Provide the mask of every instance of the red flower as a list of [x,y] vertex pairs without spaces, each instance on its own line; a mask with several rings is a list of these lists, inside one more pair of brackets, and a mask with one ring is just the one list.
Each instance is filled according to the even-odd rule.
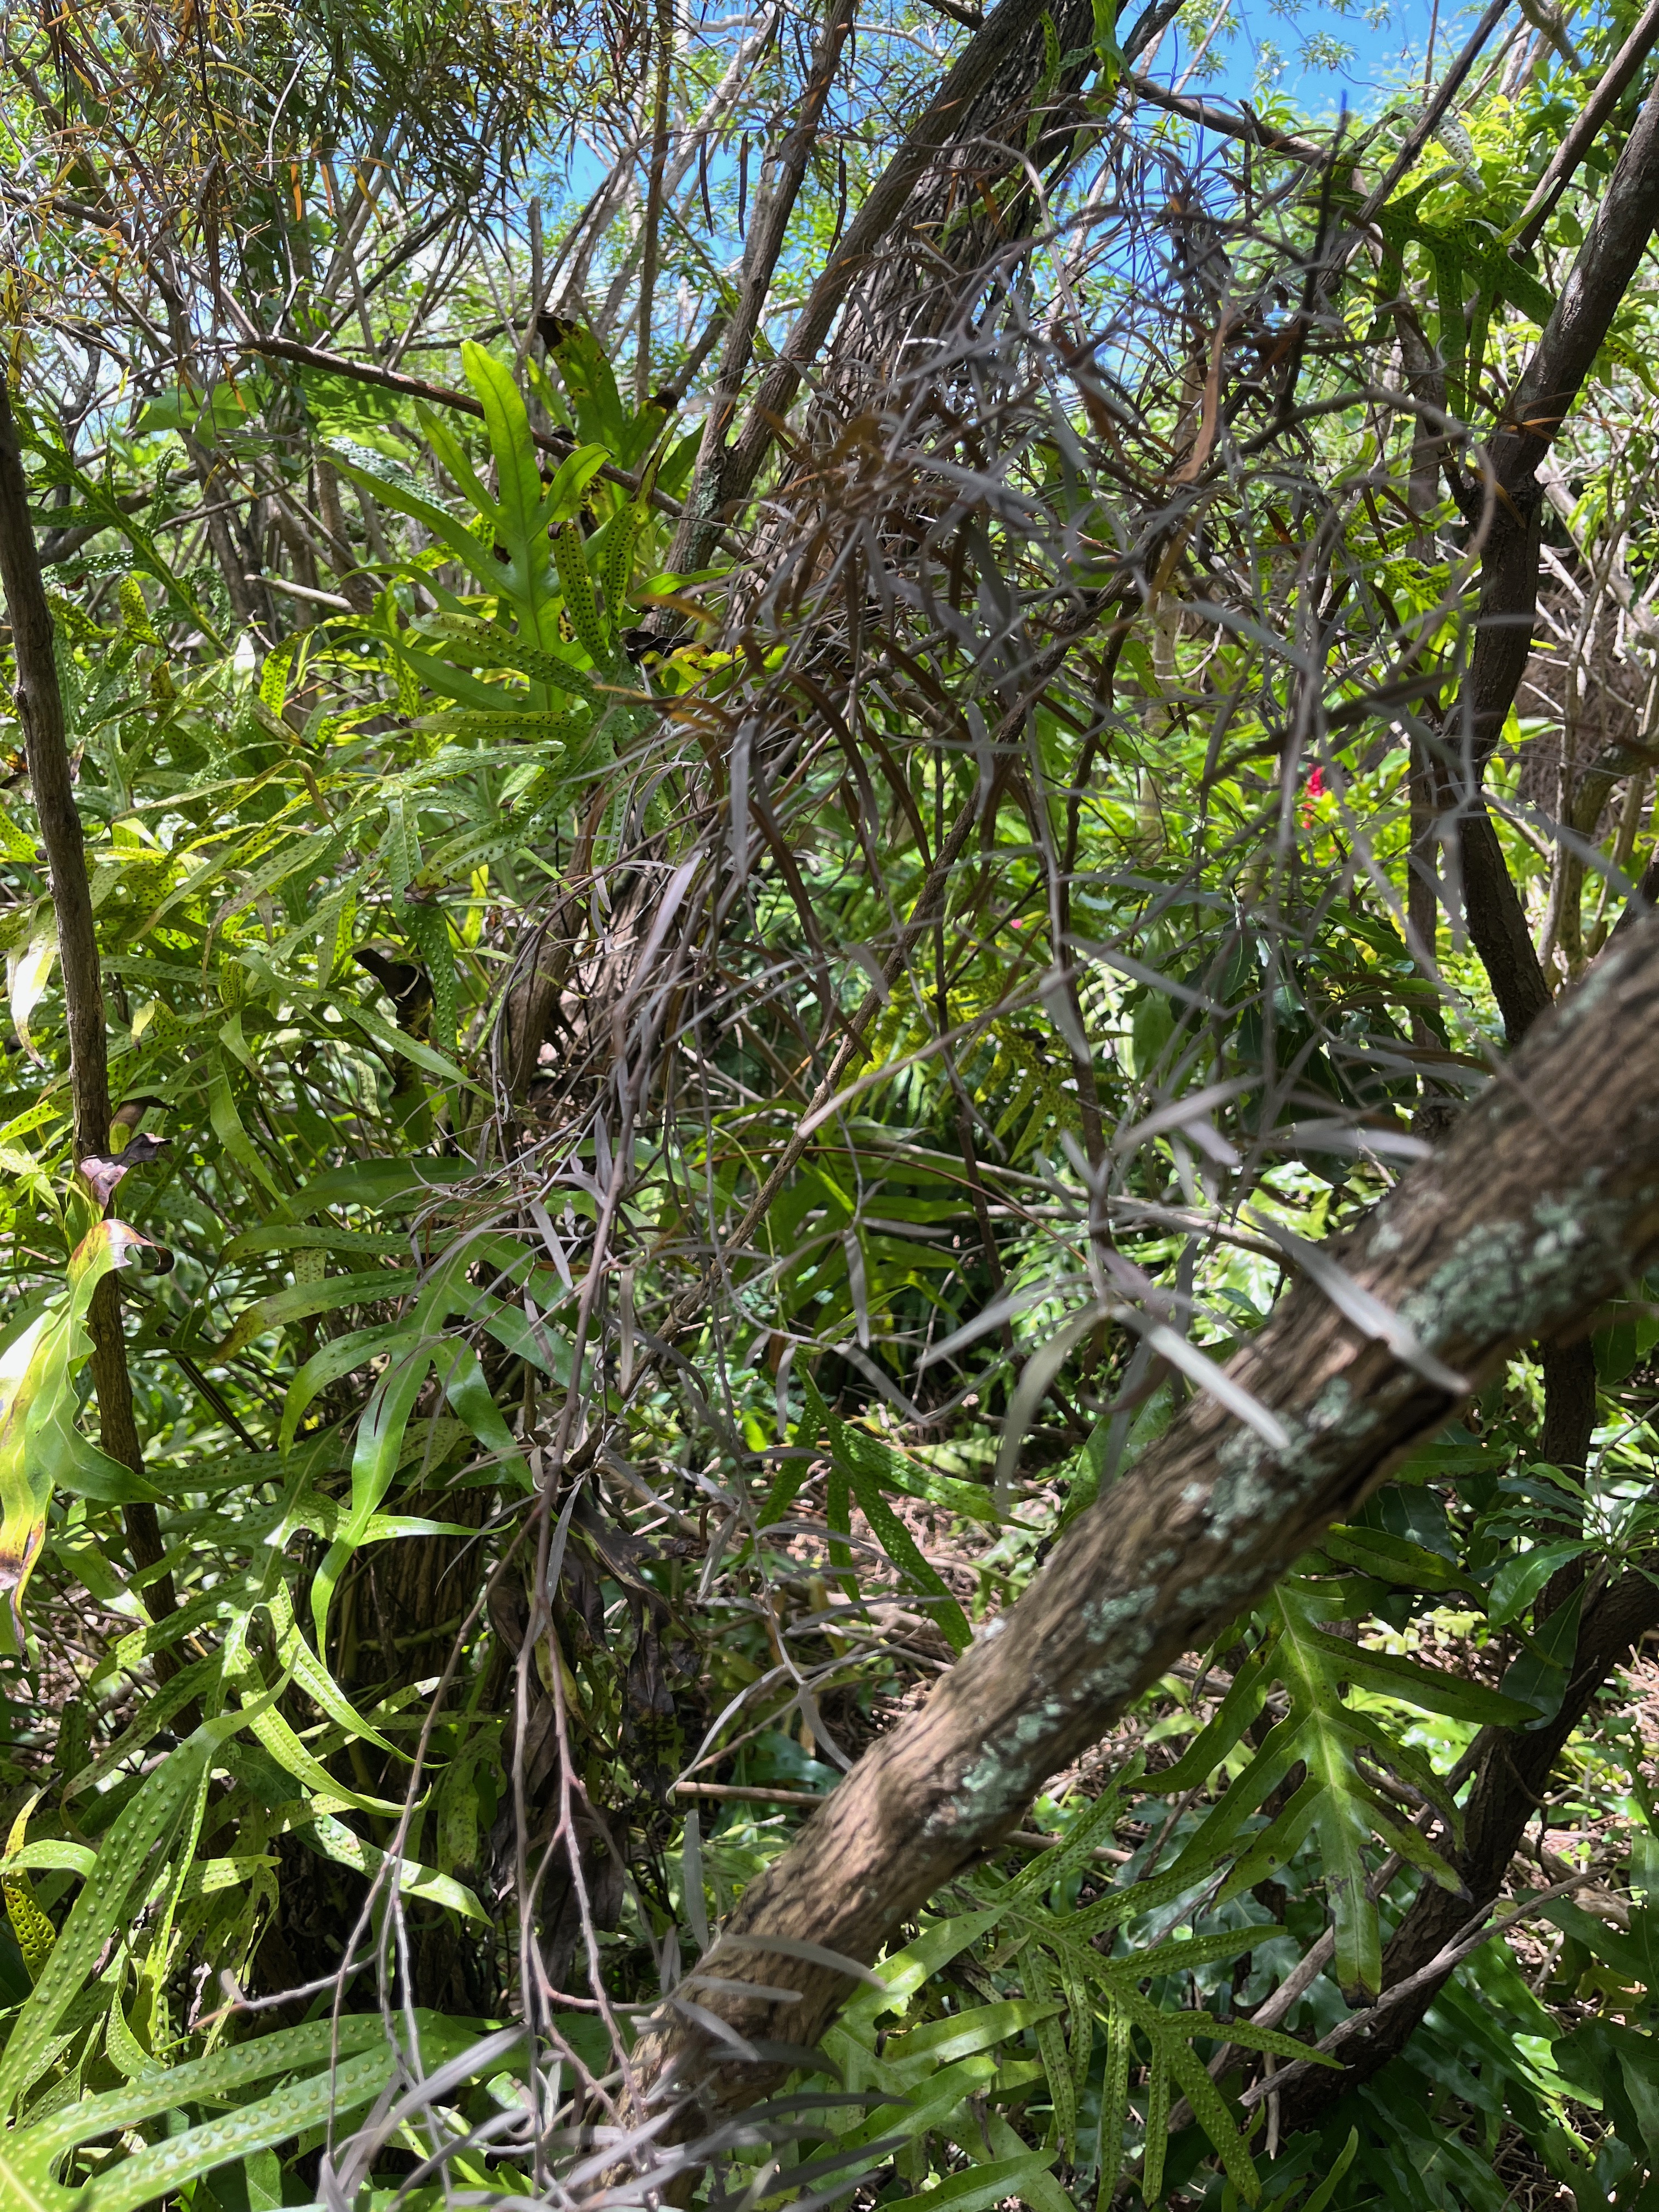
[[1322,769],[1319,765],[1315,765],[1307,777],[1304,801],[1301,811],[1302,826],[1305,829],[1312,827],[1314,817],[1314,803],[1325,794],[1326,787]]

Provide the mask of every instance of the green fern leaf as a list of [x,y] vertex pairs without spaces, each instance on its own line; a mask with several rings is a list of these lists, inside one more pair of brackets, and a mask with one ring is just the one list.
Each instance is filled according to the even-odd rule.
[[565,523],[554,538],[554,552],[567,610],[578,642],[598,667],[608,662],[608,648],[594,594],[581,532],[574,521]]

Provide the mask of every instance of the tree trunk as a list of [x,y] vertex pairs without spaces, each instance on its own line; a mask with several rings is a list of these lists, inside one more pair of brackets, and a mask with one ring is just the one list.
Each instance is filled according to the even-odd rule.
[[1493,483],[1482,499],[1466,488],[1462,503],[1485,531],[1474,653],[1458,713],[1446,725],[1456,741],[1440,764],[1442,810],[1459,817],[1463,890],[1468,928],[1492,984],[1512,1045],[1549,1003],[1548,988],[1480,789],[1486,767],[1498,744],[1532,648],[1537,597],[1541,490],[1536,474],[1578,395],[1659,220],[1659,89],[1650,96],[1622,151],[1567,282],[1489,447]]
[[[1416,1442],[1440,1427],[1519,1344],[1562,1333],[1637,1276],[1659,1244],[1659,921],[1648,921],[1546,1020],[1436,1155],[1406,1178],[1349,1245],[1320,1250],[1316,1272],[1333,1295],[1305,1279],[1227,1370],[1221,1393],[1204,1392],[1111,1493],[1081,1518],[1042,1576],[943,1680],[927,1708],[873,1747],[781,1859],[747,1891],[707,1967],[717,1975],[799,1990],[799,2005],[700,1990],[698,2001],[744,2035],[810,2044],[833,2015],[849,1984],[837,1971],[765,1948],[777,1936],[869,1961],[939,1886],[999,1844],[1043,1779],[1077,1756],[1182,1652],[1200,1647],[1273,1583],[1332,1521],[1351,1516]],[[715,2111],[747,2105],[776,2081],[776,2064],[746,2063],[682,2019],[646,2037],[636,2060],[642,2082],[682,2082]]]

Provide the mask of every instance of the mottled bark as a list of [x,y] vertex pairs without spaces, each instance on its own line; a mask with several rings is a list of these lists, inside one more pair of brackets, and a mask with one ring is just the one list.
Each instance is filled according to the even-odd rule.
[[[1550,1015],[1437,1153],[1405,1180],[1346,1249],[1327,1249],[1349,1279],[1343,1309],[1305,1280],[1226,1372],[1253,1402],[1248,1421],[1204,1394],[1107,1497],[1080,1520],[1038,1581],[940,1683],[927,1707],[874,1747],[775,1867],[749,1888],[707,1966],[714,1974],[797,1990],[799,2005],[699,1991],[699,2000],[746,2036],[808,2042],[825,2027],[849,1985],[837,1972],[766,1949],[776,1936],[870,1960],[935,1889],[1005,1838],[1043,1779],[1077,1756],[1183,1651],[1200,1647],[1281,1576],[1331,1521],[1350,1516],[1415,1442],[1439,1427],[1519,1344],[1560,1334],[1638,1275],[1659,1244],[1659,921],[1649,921]],[[646,2081],[692,2085],[702,2105],[727,2109],[750,2102],[776,2079],[775,2065],[742,2063],[692,2025],[677,2021],[644,2039],[638,2058]]]
[[[1439,757],[1427,760],[1438,813],[1456,823],[1464,915],[1514,1046],[1529,1032],[1550,1004],[1549,988],[1480,787],[1531,653],[1536,617],[1542,490],[1536,473],[1577,397],[1659,218],[1659,92],[1650,95],[1619,161],[1578,258],[1490,449],[1494,483],[1482,564],[1476,641],[1468,684]],[[1468,1812],[1465,1844],[1458,1863],[1468,1895],[1454,1897],[1426,1883],[1397,1932],[1384,1962],[1385,1987],[1400,1983],[1431,1961],[1477,1907],[1494,1897],[1559,1749],[1636,1634],[1659,1613],[1650,1586],[1632,1577],[1592,1605],[1581,1632],[1573,1681],[1557,1721],[1542,1731],[1489,1731]],[[1540,1455],[1569,1470],[1583,1470],[1595,1418],[1595,1375],[1588,1344],[1548,1340],[1542,1331],[1547,1407]],[[1406,2045],[1442,1984],[1436,1979],[1383,2015],[1371,2038],[1344,2054],[1364,2079]],[[1318,2113],[1353,2075],[1307,2081],[1281,2094],[1282,2124],[1291,2127]],[[1564,1568],[1540,1598],[1540,1618],[1547,1618],[1579,1589],[1583,1568]],[[1414,819],[1413,851],[1426,826]]]

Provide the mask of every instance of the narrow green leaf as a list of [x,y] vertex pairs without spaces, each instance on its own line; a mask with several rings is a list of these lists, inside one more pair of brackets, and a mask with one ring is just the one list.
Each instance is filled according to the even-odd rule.
[[534,637],[547,643],[551,625],[551,560],[541,479],[525,403],[509,372],[476,342],[465,341],[461,349],[463,370],[483,408],[495,469],[498,495],[494,519],[508,559],[503,582],[506,592],[522,611]]
[[300,1423],[316,1397],[334,1382],[376,1358],[396,1351],[409,1342],[410,1323],[400,1322],[356,1331],[325,1345],[297,1370],[286,1396],[278,1438],[278,1451],[285,1452],[293,1443]]
[[1385,1581],[1431,1592],[1474,1588],[1467,1577],[1442,1556],[1402,1537],[1361,1526],[1328,1528],[1320,1540],[1320,1550],[1337,1563]]
[[[1076,2157],[1077,2102],[1072,2061],[1058,2014],[1062,2008],[1056,2003],[1051,2011],[1046,2008],[1032,2023],[1053,2111],[1055,2141],[1060,2155],[1069,2161]],[[1053,1984],[1041,1948],[1033,1944],[1024,1955],[1027,1985],[1033,1999],[1048,1999]]]
[[419,1277],[413,1267],[377,1270],[325,1278],[321,1282],[295,1284],[255,1301],[240,1313],[213,1357],[224,1363],[232,1359],[258,1335],[289,1323],[348,1307],[401,1298],[415,1287]]
[[883,2057],[897,2086],[907,2087],[911,2080],[965,2057],[988,2050],[1042,2021],[1052,2021],[1064,2009],[1061,2002],[1045,1990],[1039,1995],[987,2004],[916,2028],[887,2043]]
[[21,2008],[0,2059],[0,2112],[8,2109],[31,2081],[47,2042],[89,1975],[110,1935],[125,1921],[129,1900],[139,1885],[154,1878],[155,1850],[165,1844],[195,1793],[215,1750],[254,1717],[244,1710],[207,1721],[157,1767],[116,1820],[99,1846],[98,1854],[30,1997]]
[[849,1540],[851,1495],[849,1476],[843,1462],[833,1459],[826,1486],[825,1510],[829,1573],[850,1602],[859,1603],[860,1594],[854,1567],[852,1547]]
[[15,1870],[65,1870],[83,1876],[91,1872],[96,1863],[96,1854],[91,1847],[61,1839],[44,1838],[25,1844],[0,1860],[0,1874],[9,1874]]
[[92,1351],[85,1319],[97,1285],[137,1248],[149,1241],[118,1220],[98,1223],[77,1247],[69,1264],[65,1290],[0,1354],[0,1591],[6,1601],[0,1613],[0,1649],[21,1652],[24,1647],[23,1598],[45,1539],[47,1510],[53,1489],[98,1492],[105,1462],[77,1431],[76,1380]]
[[453,1060],[405,1031],[396,1028],[372,1008],[355,1000],[343,1003],[340,1011],[395,1057],[404,1059],[450,1085],[460,1086],[474,1096],[484,1095],[463,1073]]
[[[1229,2179],[1249,2205],[1255,2206],[1260,2200],[1261,2183],[1248,2143],[1217,2087],[1184,2037],[1177,2033],[1170,2035],[1164,2046],[1169,2069],[1213,2147]],[[1145,2027],[1150,2008],[1137,2005],[1139,2022]]]
[[327,1611],[338,1577],[389,1486],[398,1463],[404,1432],[431,1364],[431,1351],[425,1346],[405,1349],[378,1385],[360,1425],[352,1468],[352,1504],[349,1522],[331,1544],[314,1577],[311,1600],[318,1649],[325,1649]]
[[496,1455],[507,1468],[517,1470],[528,1479],[520,1449],[492,1395],[476,1353],[465,1343],[451,1340],[441,1345],[434,1354],[434,1363],[447,1400],[466,1428],[486,1450]]
[[1322,1651],[1331,1675],[1346,1678],[1427,1711],[1480,1725],[1523,1726],[1533,1716],[1530,1711],[1499,1692],[1410,1658],[1352,1644],[1314,1628],[1305,1632],[1313,1647]]
[[1306,1708],[1294,1711],[1272,1728],[1252,1760],[1232,1782],[1188,1841],[1170,1873],[1177,1877],[1191,1868],[1195,1880],[1199,1868],[1213,1864],[1232,1847],[1247,1820],[1304,1756],[1301,1738]]
[[580,530],[573,520],[562,525],[553,538],[554,555],[567,612],[579,644],[598,668],[608,665],[609,647],[601,623]]
[[[1110,1842],[1125,1794],[1139,1786],[1144,1768],[1144,1757],[1138,1753],[1071,1825],[1059,1849],[1033,1860],[1010,1885],[1006,1895],[1012,1899],[1024,1900],[1052,1889],[1055,1882],[1086,1863],[1098,1844]],[[1159,1788],[1164,1787],[1164,1777],[1159,1775]]]
[[1150,2069],[1140,2190],[1146,2205],[1156,2205],[1162,2202],[1164,2172],[1168,2145],[1168,2127],[1170,2110],[1170,2054],[1164,2044],[1156,2045]]
[[[1327,1892],[1335,1932],[1337,1981],[1352,2004],[1359,1995],[1373,1999],[1381,1988],[1381,1934],[1377,1910],[1367,1893],[1368,1869],[1364,1851],[1372,1835],[1371,1805],[1358,1786],[1348,1747],[1339,1735],[1316,1727],[1308,1736],[1309,1781],[1297,1796],[1313,1791],[1312,1823],[1317,1827]],[[1289,1838],[1294,1838],[1294,1822],[1287,1820],[1297,1801],[1286,1811]],[[1289,1840],[1285,1862],[1296,1846]]]
[[415,410],[423,434],[447,473],[478,516],[499,529],[501,511],[498,501],[489,494],[466,454],[459,437],[441,414],[417,400]]
[[333,440],[325,449],[325,456],[348,478],[426,527],[486,589],[498,589],[502,580],[501,567],[489,550],[459,520],[427,497],[406,471],[365,447]]
[[1108,1929],[1157,1911],[1188,1895],[1205,1881],[1224,1854],[1221,1847],[1194,1854],[1184,1850],[1175,1865],[1164,1874],[1127,1882],[1067,1919],[1066,1925],[1068,1936],[1085,1942]]
[[1489,1622],[1494,1626],[1504,1626],[1522,1614],[1562,1567],[1583,1556],[1591,1547],[1581,1540],[1545,1545],[1504,1561],[1492,1581],[1487,1610]]
[[[488,1927],[495,1924],[472,1891],[461,1883],[406,1856],[397,1861],[397,1886],[401,1893],[447,1908]],[[331,1815],[319,1813],[300,1833],[313,1840],[321,1855],[371,1877],[391,1863],[386,1852],[356,1835]]]
[[883,1498],[875,1477],[848,1442],[844,1425],[830,1413],[810,1376],[805,1382],[805,1405],[799,1440],[828,1433],[836,1476],[844,1478],[884,1552],[912,1587],[939,1601],[927,1609],[954,1650],[960,1654],[971,1644],[972,1631],[959,1605],[939,1575],[926,1560],[910,1534]]
[[[1248,1849],[1236,1860],[1218,1894],[1218,1902],[1225,1902],[1281,1871],[1311,1831],[1321,1810],[1320,1801],[1322,1784],[1306,1781],[1270,1824],[1251,1839]],[[1352,1790],[1344,1789],[1344,1802],[1352,1797]]]
[[877,1965],[874,1970],[885,1986],[884,1994],[860,1989],[842,2008],[842,2025],[853,2028],[871,2024],[884,2012],[901,2008],[927,1980],[994,1926],[1001,1917],[1000,1908],[955,1917],[933,1926],[900,1952]]
[[603,704],[605,696],[592,675],[566,659],[562,639],[555,648],[547,648],[498,624],[468,617],[446,616],[433,619],[426,626],[427,634],[441,647],[447,661],[463,666],[512,670],[597,705]]
[[1264,1705],[1273,1680],[1265,1652],[1252,1653],[1242,1665],[1217,1711],[1176,1763],[1157,1777],[1159,1790],[1174,1796],[1202,1784],[1240,1742]]
[[1124,2140],[1128,2109],[1128,2079],[1133,2046],[1131,2018],[1125,2009],[1114,2006],[1108,2014],[1106,2064],[1103,2088],[1098,2135],[1099,2198],[1100,2212],[1111,2205],[1124,2162]]
[[887,1443],[859,1423],[842,1423],[842,1436],[849,1457],[862,1463],[882,1487],[945,1509],[968,1520],[993,1523],[998,1519],[994,1495],[990,1486],[944,1475]]
[[245,1173],[252,1195],[263,1191],[276,1198],[283,1194],[270,1169],[249,1137],[237,1109],[222,1052],[214,1055],[208,1085],[210,1121],[227,1153]]
[[406,1755],[362,1717],[320,1659],[307,1644],[294,1615],[292,1598],[286,1584],[280,1584],[268,1602],[278,1662],[290,1680],[307,1693],[318,1708],[353,1736],[372,1743],[392,1756],[401,1759]]
[[1339,2185],[1352,2164],[1359,2145],[1358,2129],[1352,2128],[1345,2145],[1328,2172],[1298,2209],[1298,2212],[1327,2212]]
[[1049,2172],[1052,2160],[1045,2154],[1027,2152],[1020,2155],[998,2160],[948,2177],[925,2195],[929,2212],[987,2212],[985,2209],[1008,2200],[1028,2200],[1030,2185]]

